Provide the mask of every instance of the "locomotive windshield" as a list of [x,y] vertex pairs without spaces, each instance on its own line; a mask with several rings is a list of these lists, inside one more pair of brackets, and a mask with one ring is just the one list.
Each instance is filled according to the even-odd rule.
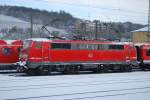
[[24,41],[23,45],[23,49],[26,49],[30,47],[31,43],[31,41],[27,41],[29,40],[25,41]]

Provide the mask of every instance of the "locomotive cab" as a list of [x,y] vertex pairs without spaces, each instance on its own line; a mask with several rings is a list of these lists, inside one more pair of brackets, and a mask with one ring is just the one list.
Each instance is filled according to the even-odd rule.
[[149,69],[150,71],[150,45],[148,44],[146,45],[142,45],[141,48],[141,61],[140,66],[141,66],[143,70]]
[[21,50],[19,57],[20,60],[19,65],[20,65],[20,69],[26,69],[24,70],[28,73],[32,72],[32,75],[35,71],[37,74],[37,70],[41,68],[38,68],[41,66],[46,59],[48,60],[49,56],[47,51],[46,53],[45,50],[49,49],[49,44],[45,41],[48,41],[48,39],[43,39],[42,41],[40,37],[40,39],[36,38],[34,39],[29,39],[25,40],[23,44],[23,48]]
[[17,65],[17,63],[19,60],[19,51],[22,46],[21,42],[22,43],[20,40],[1,40],[0,43],[0,68],[1,70],[12,69],[16,69]]

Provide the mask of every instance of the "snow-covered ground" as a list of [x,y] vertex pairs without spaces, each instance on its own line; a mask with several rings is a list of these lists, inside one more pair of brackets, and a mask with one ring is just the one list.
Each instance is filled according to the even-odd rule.
[[23,75],[12,73],[14,74],[0,74],[0,100],[6,99],[7,100],[14,100],[12,99],[19,100],[70,100],[150,100],[150,72],[133,72],[131,73],[119,73],[99,74],[92,74],[72,75],[66,75],[46,76],[21,76]]

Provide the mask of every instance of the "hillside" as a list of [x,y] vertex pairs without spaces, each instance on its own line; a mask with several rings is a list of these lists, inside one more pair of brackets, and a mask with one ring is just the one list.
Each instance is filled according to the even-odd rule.
[[[5,39],[23,39],[30,38],[30,23],[19,19],[14,17],[0,14],[0,38]],[[47,37],[49,37],[47,36],[51,35],[46,32],[43,32],[46,34],[41,34],[42,30],[41,32],[41,28],[44,26],[40,24],[33,24],[33,37],[41,37],[39,36],[43,35]],[[50,30],[48,31],[52,33],[53,32],[57,32],[61,33],[60,36],[66,34],[67,34],[67,32],[61,29],[59,29],[52,27],[48,26],[47,29]]]
[[70,14],[63,11],[57,12],[52,11],[50,12],[42,10],[35,9],[22,7],[12,6],[0,6],[0,14],[2,14],[15,17],[28,22],[30,21],[31,14],[32,15],[34,23],[41,24],[45,24],[54,23],[55,20],[57,22],[58,21],[62,23],[62,24],[66,24],[70,22],[70,23],[74,21],[76,19],[71,16],[73,15],[70,15]]

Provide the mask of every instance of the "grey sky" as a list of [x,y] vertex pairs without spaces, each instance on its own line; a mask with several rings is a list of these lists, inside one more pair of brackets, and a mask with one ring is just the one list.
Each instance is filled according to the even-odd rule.
[[71,13],[73,16],[85,19],[89,19],[91,20],[98,19],[104,21],[112,21],[121,22],[130,21],[135,23],[139,23],[146,24],[147,22],[148,4],[148,0],[73,0],[75,1],[71,0],[0,0],[0,4],[5,5],[14,5],[30,7],[48,10],[50,11],[53,10],[55,11],[64,10],[67,12]]

